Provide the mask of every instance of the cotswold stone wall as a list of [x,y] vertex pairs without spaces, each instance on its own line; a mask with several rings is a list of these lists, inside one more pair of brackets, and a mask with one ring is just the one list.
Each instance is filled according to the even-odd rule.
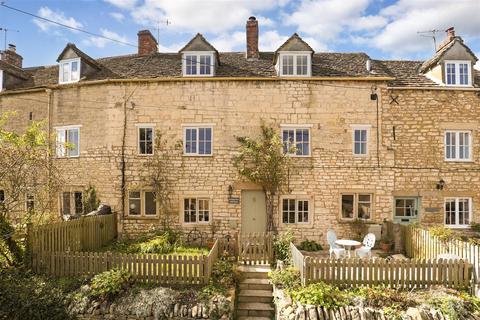
[[[213,128],[213,157],[186,157],[179,149],[171,162],[173,219],[171,225],[188,231],[194,228],[210,234],[232,234],[241,230],[241,204],[228,204],[228,187],[233,185],[233,197],[241,197],[241,191],[249,187],[243,184],[232,164],[232,158],[237,150],[236,136],[253,136],[259,134],[261,120],[280,129],[280,125],[310,125],[312,157],[293,159],[294,165],[286,194],[311,200],[311,221],[307,224],[290,226],[295,230],[297,239],[306,238],[326,244],[326,230],[334,228],[340,236],[352,236],[353,224],[340,219],[340,193],[345,192],[369,192],[374,195],[372,222],[379,223],[393,216],[393,195],[422,195],[422,208],[441,206],[441,212],[421,215],[424,222],[443,222],[443,194],[472,194],[476,204],[478,195],[471,192],[479,187],[478,173],[466,172],[445,172],[430,167],[439,165],[443,168],[450,166],[439,159],[443,149],[436,117],[474,125],[478,119],[478,98],[472,93],[450,92],[437,97],[437,91],[389,91],[379,82],[380,113],[378,133],[381,139],[377,161],[377,135],[376,103],[370,99],[372,83],[340,81],[335,82],[286,80],[264,81],[185,81],[181,80],[124,84],[101,84],[82,86],[67,86],[53,90],[50,126],[80,125],[80,157],[54,160],[65,170],[66,189],[78,189],[91,184],[95,185],[102,201],[111,205],[120,216],[120,227],[127,234],[137,234],[157,228],[161,225],[161,218],[130,217],[122,213],[121,178],[121,152],[124,116],[124,96],[134,92],[127,104],[126,143],[126,188],[134,191],[144,185],[146,157],[137,155],[137,125],[148,123],[163,132],[172,146],[182,140],[184,124],[211,124]],[[34,119],[46,118],[47,93],[0,95],[0,111],[17,110],[23,115],[34,109]],[[181,200],[186,196],[207,196],[212,200],[211,224],[181,225]],[[368,155],[364,157],[352,157],[352,125],[369,125]],[[12,128],[21,129],[27,125],[28,119],[23,116],[10,123]],[[439,178],[446,180],[446,190],[438,193],[434,186]],[[280,231],[286,230],[287,225],[282,225],[277,207],[274,221]],[[399,105],[390,105],[390,94],[400,95]],[[423,162],[429,163],[424,169],[403,168]],[[456,168],[475,168],[475,163],[451,165]],[[396,141],[392,137],[393,125],[397,133]],[[479,136],[474,126],[474,144]],[[474,160],[478,157],[478,146],[476,146]],[[463,98],[468,102],[463,107]]]
[[[472,197],[473,205],[473,221],[480,222],[479,212],[480,194],[478,190],[480,186],[480,168],[478,164],[480,157],[480,98],[476,92],[457,90],[399,90],[392,89],[383,91],[382,143],[393,152],[395,161],[394,174],[395,190],[393,196],[416,196],[420,198],[420,220],[422,224],[444,224],[444,197]],[[457,162],[445,161],[445,149],[444,138],[445,130],[471,130],[473,149],[471,162]],[[443,190],[438,190],[436,186],[440,179],[445,180],[445,186]],[[396,97],[398,104],[392,101],[392,97]]]

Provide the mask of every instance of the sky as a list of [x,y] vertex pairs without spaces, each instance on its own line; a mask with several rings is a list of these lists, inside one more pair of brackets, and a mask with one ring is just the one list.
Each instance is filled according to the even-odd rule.
[[[256,16],[259,22],[259,46],[261,51],[274,51],[290,36],[296,31],[316,52],[330,51],[339,52],[364,52],[374,59],[403,59],[426,60],[434,54],[434,43],[430,33],[418,33],[424,31],[439,30],[436,34],[438,44],[445,38],[445,29],[452,26],[470,48],[480,57],[480,0],[237,0],[16,0],[0,0],[9,6],[77,28],[135,45],[137,41],[137,31],[149,28],[156,37],[159,33],[160,52],[177,52],[199,31],[220,51],[245,51],[245,23],[249,16]],[[24,57],[24,66],[47,65],[55,64],[58,56],[68,42],[74,43],[83,51],[94,58],[135,53],[136,48],[58,26],[0,6],[0,28],[7,28],[7,42],[17,45],[17,52]],[[3,31],[0,35],[0,49],[4,48]]]

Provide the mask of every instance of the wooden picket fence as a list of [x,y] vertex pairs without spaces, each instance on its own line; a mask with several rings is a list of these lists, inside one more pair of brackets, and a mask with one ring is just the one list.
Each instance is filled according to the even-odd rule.
[[472,264],[474,269],[475,280],[478,281],[480,272],[480,246],[475,244],[456,239],[445,242],[433,235],[427,230],[412,226],[402,226],[405,242],[405,249],[407,257],[418,259],[436,259],[438,255],[448,253],[453,254]]
[[372,286],[382,285],[392,288],[405,289],[409,290],[414,289],[427,288],[438,285],[456,289],[467,289],[471,287],[472,273],[472,265],[462,260],[423,259],[407,260],[364,259],[353,258],[345,259],[322,259],[307,257],[305,259],[304,272],[305,284],[313,283],[320,281],[342,287],[349,287]]
[[219,254],[219,240],[217,240],[207,256],[143,254],[129,254],[106,252],[42,252],[34,257],[32,268],[36,273],[44,273],[53,276],[79,276],[83,275],[92,276],[99,273],[113,269],[119,269],[126,270],[132,274],[136,280],[147,283],[166,284],[176,285],[181,284],[207,284],[211,275],[214,263],[218,260]]
[[245,233],[239,235],[238,243],[239,261],[245,264],[255,265],[264,264],[270,264],[273,260],[273,237],[272,233]]
[[27,228],[27,237],[31,252],[35,253],[44,252],[59,252],[90,251],[95,250],[105,245],[116,238],[117,234],[115,214],[91,216],[85,216],[75,220],[59,222],[33,227],[30,224]]
[[377,258],[369,259],[350,258],[346,259],[315,258],[304,256],[292,242],[290,246],[293,266],[300,271],[300,277],[302,285],[318,282],[324,282],[344,288],[349,287],[372,286],[381,285],[393,288],[404,289],[414,289],[427,288],[438,285],[456,289],[465,289],[472,288],[473,272],[473,267],[471,263],[462,260],[422,259],[407,259],[389,260]]

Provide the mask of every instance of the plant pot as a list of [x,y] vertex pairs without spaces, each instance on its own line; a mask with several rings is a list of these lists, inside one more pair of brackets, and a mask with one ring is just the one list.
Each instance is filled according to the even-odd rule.
[[212,249],[215,243],[215,241],[210,241],[208,242],[207,243],[207,247],[210,249]]
[[392,243],[381,242],[380,245],[381,250],[385,252],[390,252],[392,247]]

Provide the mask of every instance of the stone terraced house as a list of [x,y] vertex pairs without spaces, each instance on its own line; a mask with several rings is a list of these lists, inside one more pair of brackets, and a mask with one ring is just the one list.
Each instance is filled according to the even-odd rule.
[[[22,59],[13,46],[3,52],[0,62],[0,112],[16,111],[18,116],[11,119],[8,124],[11,129],[24,129],[31,120],[47,120],[49,133],[56,135],[57,145],[54,161],[67,172],[64,189],[58,195],[58,215],[82,213],[82,191],[90,184],[95,186],[102,202],[110,204],[117,214],[121,231],[130,234],[145,232],[160,225],[159,207],[149,186],[145,184],[145,165],[156,151],[154,147],[155,135],[160,132],[172,149],[167,170],[171,182],[172,227],[209,233],[262,232],[266,227],[265,199],[261,188],[241,179],[231,161],[238,150],[237,136],[258,136],[262,121],[275,127],[285,142],[296,144],[287,192],[279,195],[275,211],[274,223],[280,231],[292,228],[298,238],[306,238],[324,243],[327,229],[334,228],[341,237],[351,235],[360,224],[379,225],[386,219],[406,223],[438,224],[454,228],[468,228],[471,223],[480,221],[480,73],[472,68],[478,59],[452,28],[447,30],[447,37],[429,61],[377,61],[364,53],[316,52],[295,33],[274,52],[260,52],[258,46],[258,21],[252,16],[246,23],[246,52],[219,52],[199,33],[177,53],[158,53],[156,40],[148,30],[138,32],[138,54],[93,59],[73,44],[68,44],[58,57],[56,65],[22,68]],[[27,205],[33,205],[34,199],[26,196]],[[9,197],[4,191],[0,191],[0,197]],[[73,148],[63,147],[67,141]]]

